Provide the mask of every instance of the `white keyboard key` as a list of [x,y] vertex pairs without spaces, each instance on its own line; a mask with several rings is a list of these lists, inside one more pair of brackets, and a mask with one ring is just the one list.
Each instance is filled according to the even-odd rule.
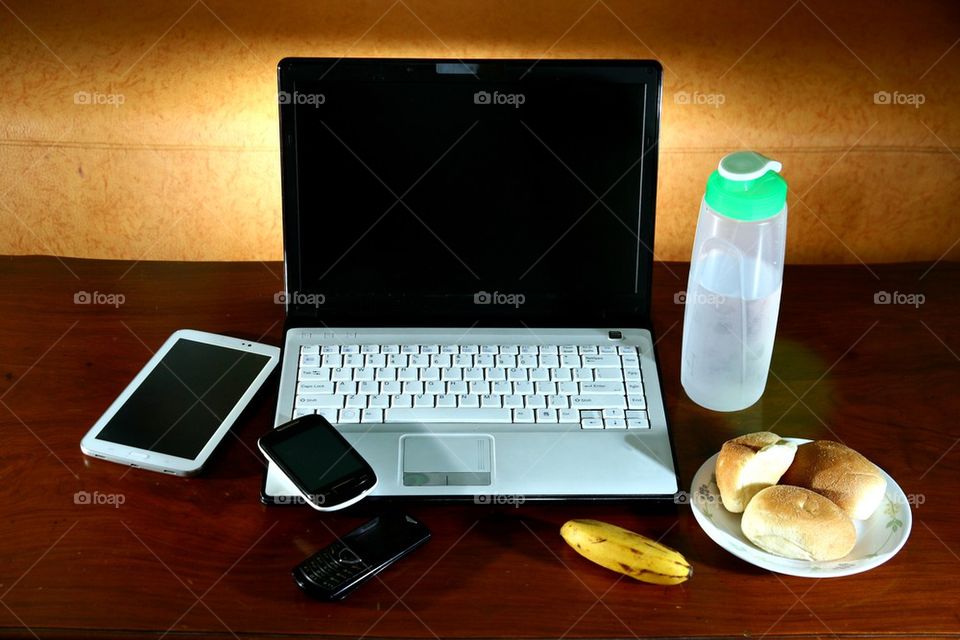
[[426,382],[425,387],[425,393],[436,395],[443,395],[446,391],[446,384],[443,382],[434,380]]
[[483,408],[502,408],[502,397],[499,395],[489,394],[479,396],[482,409]]
[[524,368],[531,369],[539,367],[538,358],[534,355],[522,355],[517,358],[517,366]]
[[357,354],[361,351],[359,345],[341,345],[340,352],[344,354]]
[[355,423],[359,423],[360,419],[360,409],[348,408],[340,411],[338,415],[338,422],[344,424]]
[[411,355],[409,358],[409,367],[414,368],[425,368],[430,366],[430,356],[426,355]]
[[535,413],[537,423],[549,423],[556,424],[558,421],[557,411],[553,409],[537,409]]
[[327,354],[322,356],[322,366],[332,368],[341,367],[343,363],[343,358],[338,354]]
[[604,419],[625,419],[625,413],[623,409],[615,408],[605,409],[601,412]]
[[457,401],[457,396],[449,394],[442,394],[436,396],[436,407],[441,408],[452,408],[456,407]]
[[[528,380],[528,373],[526,369],[518,368],[511,368],[507,370],[507,379],[511,381],[524,381]],[[488,370],[488,374],[489,373],[496,370]]]
[[296,408],[293,413],[293,418],[299,418],[307,415],[311,415],[315,413],[314,409],[302,408]]
[[316,367],[320,366],[320,355],[300,355],[300,367]]
[[397,369],[392,367],[386,367],[384,368],[378,368],[376,372],[376,380],[381,381],[393,381],[397,379]]
[[[485,377],[487,381],[492,381],[507,380],[506,370],[497,368],[489,368],[485,370]],[[526,370],[521,370],[525,373]]]
[[569,408],[569,400],[568,396],[564,395],[550,395],[547,397],[548,407],[552,409],[565,409]]
[[512,355],[516,356],[519,352],[519,345],[501,345],[499,348],[499,353],[503,355]]
[[513,368],[517,367],[517,357],[513,355],[498,355],[495,359],[495,366],[502,368]]
[[383,409],[389,407],[390,396],[382,394],[378,395],[373,395],[369,396],[368,400],[368,404],[369,408],[374,409]]
[[363,367],[353,369],[353,381],[370,381],[374,379],[375,371],[373,368]]
[[312,395],[308,396],[300,396],[295,399],[295,408],[332,408],[339,409],[344,406],[344,397],[339,395]]
[[300,382],[297,386],[297,395],[322,394],[330,394],[334,393],[334,383],[330,382],[314,382]]
[[638,356],[634,355],[625,355],[621,357],[623,368],[639,368],[639,360]]
[[578,346],[578,353],[581,355],[597,355],[598,351],[597,347],[592,345],[587,346]]
[[543,368],[560,368],[559,357],[554,355],[541,355],[539,359],[539,366]]
[[468,387],[466,382],[462,381],[454,381],[447,383],[447,392],[454,395],[459,396],[466,395],[468,392]]
[[439,381],[440,379],[441,372],[440,368],[434,367],[427,367],[429,368],[420,369],[420,380],[428,382],[433,381]]
[[636,381],[629,381],[625,383],[626,391],[626,395],[643,395],[643,383]]
[[400,353],[400,349],[399,345],[382,345],[381,352],[384,354],[396,354]]
[[480,353],[487,355],[497,355],[499,352],[499,347],[495,345],[480,345]]
[[511,411],[507,409],[484,409],[474,408],[470,409],[458,408],[426,408],[396,409],[392,408],[385,411],[386,421],[391,422],[460,423],[511,423]]
[[476,367],[472,367],[463,369],[462,378],[466,381],[479,381],[484,379],[484,373],[483,369]]
[[402,383],[395,381],[385,381],[381,383],[381,393],[387,395],[397,395],[401,393],[402,389]]
[[535,387],[537,394],[546,395],[553,395],[557,394],[557,383],[549,382],[536,382]]
[[559,352],[557,345],[541,345],[539,348],[539,352],[541,355],[550,355],[557,356]]
[[445,381],[458,381],[463,379],[463,370],[455,367],[442,369],[442,379]]
[[537,409],[546,408],[547,404],[546,401],[546,397],[541,395],[530,395],[525,397],[526,407],[527,408]]
[[536,356],[539,350],[536,345],[520,345],[520,354],[525,355],[532,355]]
[[336,393],[340,395],[349,395],[357,393],[357,383],[353,382],[338,382],[336,385]]
[[320,367],[315,368],[300,369],[298,375],[298,380],[321,381],[326,381],[330,380],[331,372],[330,368]]
[[513,383],[514,393],[520,395],[530,395],[534,393],[534,385],[532,382],[524,381]]
[[321,408],[317,409],[316,413],[321,416],[325,419],[332,424],[336,424],[338,420],[338,410],[329,408]]
[[433,395],[425,394],[418,394],[414,396],[413,404],[414,408],[430,408],[434,407],[435,398]]
[[574,345],[563,345],[559,347],[559,353],[562,355],[578,355],[578,347]]
[[319,354],[319,345],[303,345],[300,349],[301,355],[314,355]]
[[378,368],[385,367],[387,360],[385,355],[381,354],[373,354],[365,356],[365,366],[373,368]]
[[626,400],[623,396],[609,395],[579,395],[570,398],[572,408],[585,409],[626,408]]
[[459,397],[458,400],[458,408],[480,408],[480,396],[473,394],[467,394]]
[[624,380],[624,373],[622,369],[616,368],[603,368],[595,370],[596,374],[596,381],[620,381]]
[[523,396],[519,395],[514,395],[512,394],[503,396],[503,406],[506,408],[510,408],[515,409],[524,408],[524,403]]
[[580,394],[580,384],[573,382],[561,382],[557,384],[559,393],[567,396],[578,395]]
[[473,355],[477,355],[479,353],[479,349],[478,345],[460,345],[459,350],[461,354]]
[[603,421],[600,419],[582,419],[581,422],[581,429],[603,429]]
[[365,356],[358,354],[348,354],[343,357],[343,366],[347,368],[353,368],[362,367],[365,362]]
[[352,370],[347,368],[338,367],[331,370],[331,380],[340,382],[343,381],[350,381],[352,377]]
[[599,354],[604,355],[614,354],[615,356],[617,353],[617,348],[614,346],[608,345],[599,346]]
[[403,367],[397,369],[397,380],[402,381],[414,381],[418,380],[419,375],[417,369],[412,367]]
[[568,368],[577,368],[581,367],[581,358],[577,355],[563,355],[560,359],[560,366]]
[[474,359],[472,355],[467,355],[460,354],[453,356],[451,364],[446,366],[452,366],[460,368],[472,368]]
[[597,382],[586,382],[580,384],[580,394],[608,394],[625,395],[625,391],[624,384],[620,382],[606,381],[601,381]]
[[403,354],[391,354],[387,356],[387,366],[395,368],[406,367],[408,364],[408,356]]
[[626,429],[627,425],[624,419],[605,419],[604,422],[605,429]]
[[645,419],[629,419],[629,417],[626,421],[628,428],[633,429],[637,429],[641,428],[646,429],[650,428],[649,422]]
[[587,368],[574,368],[573,371],[573,380],[580,382],[588,382],[593,381],[594,378],[593,369]]
[[367,354],[380,354],[380,345],[361,345],[360,349],[360,353]]
[[400,350],[401,354],[419,354],[419,345],[402,345]]
[[[441,354],[430,356],[430,367],[439,369],[442,368],[447,368],[452,366],[453,360],[450,355]],[[463,357],[462,355],[457,357]]]
[[565,424],[574,423],[580,423],[580,412],[576,410],[572,409],[559,409],[559,423]]
[[638,410],[628,409],[625,413],[626,418],[631,419],[641,419],[645,420],[648,419],[648,415],[646,411],[642,410]]
[[491,394],[491,383],[484,381],[473,381],[469,383],[469,393],[472,394],[478,395]]
[[487,354],[482,354],[475,357],[475,366],[481,368],[490,368],[494,366],[494,356]]
[[543,368],[535,368],[529,370],[529,379],[532,381],[539,382],[550,381],[550,374],[549,369]]
[[621,370],[623,374],[623,379],[627,381],[640,381],[642,378],[641,373],[639,369],[631,368],[625,368]]
[[513,423],[533,423],[535,420],[535,415],[533,409],[522,409],[518,408],[513,410]]
[[637,409],[641,410],[646,409],[646,405],[644,396],[640,395],[632,395],[627,397],[628,405],[630,409]]
[[513,393],[513,384],[507,381],[496,381],[491,384],[491,389],[490,393],[501,395],[508,395]]
[[352,408],[363,409],[367,407],[367,396],[357,394],[359,395],[348,395],[346,399],[346,408]]
[[440,353],[440,349],[439,345],[423,345],[420,350],[420,354],[431,355],[438,354]]
[[415,395],[424,393],[424,383],[419,381],[407,381],[402,383],[402,394]]
[[339,345],[325,345],[319,350],[323,354],[340,354],[340,349]]
[[460,348],[456,345],[442,345],[440,348],[440,353],[442,354],[453,355],[460,354]]
[[582,358],[584,367],[595,368],[621,368],[621,362],[619,357],[608,355],[587,355]]
[[366,409],[362,411],[361,423],[383,423],[383,409]]
[[598,410],[585,410],[580,412],[582,419],[602,419],[602,412]]
[[634,346],[619,346],[618,349],[619,354],[623,355],[628,354],[636,354],[638,349]]
[[405,394],[391,396],[391,408],[411,408],[412,404],[413,396]]
[[568,368],[551,368],[550,371],[551,381],[562,382],[568,382],[573,380],[572,375],[572,370]]

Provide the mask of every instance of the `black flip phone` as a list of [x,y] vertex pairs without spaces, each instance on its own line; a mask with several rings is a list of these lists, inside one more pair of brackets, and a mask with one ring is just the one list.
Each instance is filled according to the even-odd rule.
[[428,541],[432,535],[421,522],[408,515],[390,514],[375,518],[308,558],[293,570],[293,577],[298,586],[311,596],[330,601],[342,599],[359,586]]

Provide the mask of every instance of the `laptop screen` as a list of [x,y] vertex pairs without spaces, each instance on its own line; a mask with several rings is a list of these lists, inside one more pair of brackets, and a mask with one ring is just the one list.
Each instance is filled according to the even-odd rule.
[[281,109],[284,115],[284,208],[289,310],[305,316],[375,318],[381,324],[424,323],[428,317],[456,323],[480,321],[505,324],[536,316],[563,314],[573,323],[614,310],[644,314],[648,300],[660,69],[647,65],[617,69],[572,63],[473,63],[330,61],[285,83],[281,66]]

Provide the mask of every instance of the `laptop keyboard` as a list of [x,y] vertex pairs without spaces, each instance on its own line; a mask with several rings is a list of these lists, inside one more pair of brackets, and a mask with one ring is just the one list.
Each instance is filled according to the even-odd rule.
[[301,347],[293,417],[318,413],[334,424],[367,423],[455,423],[577,425],[584,430],[613,429],[649,429],[649,424],[638,353],[634,346],[528,345],[307,345]]

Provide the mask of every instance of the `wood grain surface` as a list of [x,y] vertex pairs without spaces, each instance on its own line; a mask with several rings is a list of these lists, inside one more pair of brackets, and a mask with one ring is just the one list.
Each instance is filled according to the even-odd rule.
[[[519,507],[412,503],[408,509],[426,522],[435,535],[429,544],[338,605],[311,601],[296,588],[288,573],[295,563],[370,517],[370,507],[326,516],[303,507],[266,507],[257,501],[263,465],[254,440],[271,426],[276,383],[239,422],[201,477],[182,479],[87,459],[78,450],[81,436],[174,329],[189,327],[280,344],[283,312],[272,298],[281,287],[279,263],[137,263],[14,256],[0,259],[0,523],[0,635],[10,637],[217,637],[285,636],[457,638],[522,637],[787,637],[960,635],[960,517],[957,510],[960,487],[960,357],[958,264],[788,267],[772,374],[762,402],[743,412],[719,415],[699,408],[685,397],[679,383],[682,306],[673,299],[685,287],[686,264],[656,264],[654,310],[663,378],[683,485],[724,440],[737,434],[771,427],[784,436],[840,438],[886,469],[915,500],[913,534],[899,556],[872,571],[851,577],[817,580],[775,575],[734,558],[706,537],[685,505],[528,503]],[[672,588],[637,583],[590,564],[565,545],[558,532],[563,521],[576,517],[600,518],[643,533],[681,550],[696,568],[693,580]],[[873,303],[879,291],[924,295],[922,305]],[[123,305],[73,303],[79,291],[123,295]],[[88,492],[94,504],[78,504],[78,492]]]

